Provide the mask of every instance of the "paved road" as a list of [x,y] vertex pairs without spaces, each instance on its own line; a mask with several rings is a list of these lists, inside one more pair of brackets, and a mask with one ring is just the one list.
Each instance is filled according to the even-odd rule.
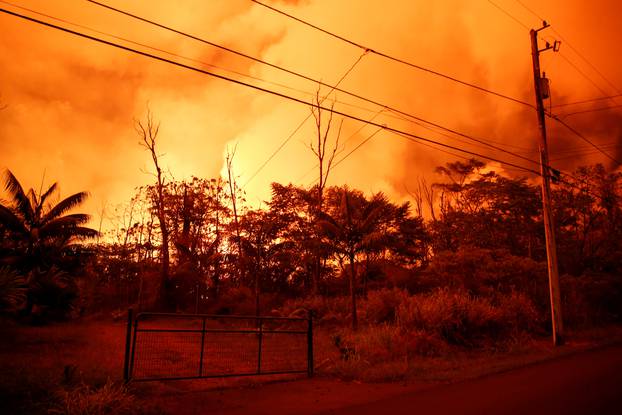
[[368,404],[354,406],[326,412],[324,414],[345,415],[360,415],[377,414],[388,415],[411,414],[500,414],[553,415],[557,414],[572,415],[584,414],[597,415],[622,415],[622,346],[619,345],[573,355],[507,372],[461,383],[440,386]]

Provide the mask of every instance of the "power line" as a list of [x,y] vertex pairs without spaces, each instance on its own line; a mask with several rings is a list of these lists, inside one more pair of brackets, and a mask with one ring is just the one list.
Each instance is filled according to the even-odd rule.
[[549,115],[549,117],[555,120],[561,124],[565,127],[570,131],[583,140],[593,147],[608,158],[616,163],[616,164],[621,165],[622,163],[618,160],[610,155],[574,128],[561,119],[557,116],[553,115]]
[[[245,183],[242,187],[246,187],[265,167],[281,150],[295,135],[309,119],[311,116],[310,112],[289,135],[271,154],[258,168]],[[362,59],[366,55],[366,51],[358,57],[358,58],[347,70],[342,76],[336,84],[334,89],[333,87],[320,102],[318,100],[318,104],[322,104],[335,89],[351,72]]]
[[[265,88],[251,84],[189,65],[122,45],[90,35],[17,13],[6,9],[0,8],[0,12],[67,33],[116,48],[196,72],[239,85],[244,86],[307,106],[311,106],[313,104],[298,98]],[[319,105],[314,106],[319,110],[328,111],[346,118],[381,128],[392,133],[405,137],[412,141],[430,143],[467,154],[521,169],[531,172],[535,174],[540,174],[537,171],[489,156],[436,141],[391,127],[368,121],[357,116]]]
[[578,153],[562,155],[558,157],[551,158],[551,161],[557,161],[571,159],[579,157],[585,157],[599,154],[599,152],[595,150],[588,150],[590,151],[578,152]]
[[[220,76],[216,74],[207,73],[207,71],[202,71],[199,69],[185,65],[159,57],[134,50],[130,48],[127,48],[121,45],[114,44],[110,42],[90,36],[76,32],[44,22],[14,13],[6,10],[0,9],[0,11],[20,17],[41,24],[83,37],[85,37],[95,41],[113,46],[130,51],[149,57],[159,60],[174,64],[175,65],[185,67],[189,69],[201,72],[236,83],[249,86],[253,88],[268,92],[268,91],[273,94],[281,96],[285,96],[281,94],[251,85],[225,77]],[[528,171],[536,174],[540,173],[529,169],[525,169],[524,167],[506,163],[500,160],[492,159],[494,161],[504,164],[513,165],[519,170],[524,171]],[[460,157],[465,158],[465,157],[434,147],[433,147],[428,144],[420,143],[425,145],[438,151],[441,151],[456,157]],[[396,133],[404,137],[408,137],[409,136],[402,133]],[[126,39],[125,40],[131,43],[137,44],[139,43]],[[105,35],[122,39],[113,35],[107,34]],[[491,159],[490,157],[481,155],[482,157],[487,159]],[[294,98],[294,101],[305,102]],[[388,108],[394,111],[399,112],[401,111]],[[457,148],[455,149],[459,151],[464,151]],[[406,113],[407,116],[415,117],[410,115]],[[441,143],[438,143],[440,145],[447,146]],[[268,82],[270,81],[260,80],[264,82]],[[151,49],[158,50],[157,48],[153,48]],[[145,45],[146,48],[150,46]],[[364,122],[364,120],[358,120]],[[478,153],[472,153],[475,155]],[[72,22],[67,22],[70,24]],[[103,34],[105,32],[100,32]],[[170,52],[164,51],[166,53]],[[445,127],[439,126],[441,128]],[[49,17],[53,18],[52,16]],[[425,120],[422,121],[426,122]]]
[[587,110],[578,111],[557,115],[560,117],[566,117],[579,114],[595,112],[603,111],[622,107],[622,104],[618,105],[615,105],[603,107],[600,107]]
[[535,107],[531,104],[526,102],[472,83],[458,79],[435,70],[421,66],[393,56],[386,53],[375,50],[341,36],[315,25],[276,8],[268,5],[257,0],[250,0],[253,2],[268,9],[287,17],[337,39],[364,50],[382,57],[402,64],[443,78],[463,85],[513,102],[532,108]]
[[521,1],[520,0],[516,0],[517,4],[518,3],[529,12],[541,21],[541,22],[545,20],[527,6]]
[[[192,62],[240,76],[250,79],[301,93],[307,95],[313,95],[313,93],[296,88],[277,82],[271,81],[230,69],[211,64],[194,58],[178,54],[174,52],[149,45],[103,31],[71,21],[50,15],[6,1],[0,0],[0,2],[22,10],[60,22],[99,34],[152,50],[163,53]],[[372,110],[345,102],[334,100],[337,102],[344,105],[368,111]]]
[[[574,134],[589,144],[596,149],[601,153],[614,162],[620,166],[622,163],[615,158],[610,155],[599,147],[586,137],[574,128],[568,124],[559,117],[550,113],[546,113],[547,116],[555,120],[561,124]],[[564,59],[576,69],[579,73],[584,75],[588,79],[604,94],[606,94],[597,84],[586,75],[575,65],[565,57],[566,56],[561,55]]]
[[[362,124],[359,128],[348,137],[342,144],[342,148],[338,150],[335,154],[336,156],[342,153],[345,149],[345,144],[349,141],[355,136],[361,132],[368,124]],[[299,182],[312,172],[314,170],[319,167],[319,163],[315,163],[314,166],[309,169],[303,174],[296,179],[296,182]],[[372,121],[385,110],[381,109],[372,116],[368,121]]]
[[[537,161],[521,155],[517,153],[507,150],[490,143],[490,141],[485,141],[469,135],[443,127],[441,127],[442,129],[450,132],[454,134],[468,139],[494,149],[513,156],[537,165],[541,164]],[[412,122],[424,128],[431,130],[430,128],[422,125],[411,120],[403,118],[404,120]],[[445,134],[438,132],[437,133],[449,138],[453,138]],[[427,123],[436,127],[440,127],[433,123],[427,122]]]
[[565,103],[560,104],[552,105],[552,108],[556,108],[561,107],[575,105],[594,102],[596,101],[605,100],[613,98],[622,97],[622,94],[616,94],[614,95],[604,96],[595,98],[577,101]]
[[[367,137],[353,149],[350,152],[340,159],[333,164],[332,164],[330,168],[333,169],[337,167],[339,165],[353,153],[360,148],[365,144],[371,140],[375,135],[384,130],[380,127]],[[314,179],[310,184],[310,186],[313,186],[319,183],[319,177],[318,179]],[[317,166],[313,167],[316,168]]]
[[[559,118],[560,117],[554,115],[549,112],[545,112],[545,115],[555,120],[564,126],[570,131],[585,141],[604,155],[619,165],[621,164],[620,162],[611,156],[578,131]],[[602,92],[606,95],[607,94],[575,65],[569,60],[562,55],[561,55],[566,61],[574,67],[577,71],[583,75],[588,79]],[[518,2],[529,11],[541,20],[543,20],[534,12],[526,6],[519,0],[515,0]],[[519,20],[512,16],[506,11],[497,6],[501,10],[505,13],[509,15],[517,22],[521,25],[524,26]],[[560,37],[562,36],[556,31],[555,31]]]
[[574,63],[562,53],[559,53],[559,56],[561,56],[563,60],[564,60],[576,71],[589,82],[600,92],[604,95],[602,96],[608,96],[607,92],[602,89],[595,81],[584,72]]
[[377,134],[382,131],[384,130],[381,126],[380,128],[376,129],[373,133],[366,138],[349,152],[347,154],[337,161],[335,163],[332,167],[334,168],[340,164],[350,156],[356,151],[368,142]]
[[[555,152],[557,155],[562,154],[566,154],[577,153],[579,154],[585,152],[591,152],[595,150],[589,146],[578,146],[576,147],[571,147],[562,149]],[[599,146],[602,148],[606,148],[612,150],[617,148],[622,147],[622,145],[615,142],[610,143]]]
[[[436,147],[431,144],[422,142],[415,140],[408,136],[401,134],[397,134],[399,135],[415,144],[424,146],[443,153],[461,159],[468,160],[472,158],[458,154]],[[378,132],[382,131],[380,128],[373,133],[365,139],[355,148],[337,162],[333,167],[335,167],[341,163],[373,138]],[[504,167],[508,170],[515,170],[525,172],[525,171],[533,173],[535,171],[521,167]],[[318,179],[316,179],[310,183],[310,186],[316,185],[318,183]],[[534,173],[539,175],[540,175],[539,171]]]
[[[597,146],[588,139],[573,128],[554,116],[550,113],[544,113],[549,117],[555,119],[571,131],[587,142],[599,152],[605,154],[607,157],[612,158],[610,156]],[[505,10],[491,1],[488,1],[495,6],[505,14],[511,18],[521,26],[526,27],[522,22]],[[560,175],[568,176],[577,181],[583,181],[578,178],[570,173],[565,172],[557,170]],[[545,21],[541,17],[537,15],[534,11],[530,9],[519,0],[515,0],[530,12],[540,19],[541,21]],[[560,182],[567,184],[574,188],[578,187],[576,185],[560,179],[559,178]],[[580,189],[588,194],[592,195],[584,189]],[[550,165],[545,167],[547,167],[550,171],[551,169]],[[555,33],[557,33],[561,37],[559,33],[553,29]],[[569,46],[574,50],[574,49],[570,44]],[[591,102],[591,100],[587,100],[586,102]],[[566,105],[571,105],[574,103],[571,103]],[[604,98],[608,99],[609,97]],[[563,104],[559,106],[565,105]]]
[[[480,139],[476,139],[468,135],[413,115],[409,113],[349,91],[340,88],[336,85],[327,84],[321,81],[295,71],[270,63],[266,61],[220,45],[187,33],[128,12],[105,4],[94,0],[86,0],[89,2],[124,15],[189,38],[221,49],[282,71],[322,86],[329,87],[330,89],[381,107],[394,113],[404,115],[408,117],[434,126],[449,132],[478,142],[482,143],[486,140]],[[504,150],[499,150],[516,157],[521,158],[523,157],[517,154]],[[371,49],[363,48],[366,53],[372,52]],[[535,109],[531,104],[523,103],[525,104]],[[506,145],[508,144],[495,143],[500,145]],[[269,5],[264,7],[272,8]],[[355,45],[362,48],[359,44]],[[483,145],[489,145],[487,142]],[[498,148],[493,145],[492,148]],[[495,141],[487,140],[494,143]]]
[[[52,28],[90,40],[163,62],[240,85],[245,86],[309,106],[308,102],[277,92],[246,83],[204,70],[177,62],[111,42],[92,36],[46,22],[37,19],[0,8],[0,12],[17,17],[45,26]],[[364,120],[352,115],[319,106],[319,109],[325,110],[363,123],[366,125],[373,125],[390,132],[403,137],[411,141],[460,158],[468,158],[430,145],[433,144],[500,163],[501,164],[518,170],[540,175],[540,172],[481,154],[462,149],[402,131],[382,125]],[[569,173],[561,172],[560,173],[580,181],[579,179]],[[551,169],[550,165],[545,167]],[[353,154],[353,151],[347,155]],[[357,149],[361,147],[360,144]]]
[[517,18],[511,14],[503,8],[494,2],[490,0],[487,1],[507,16],[526,29],[526,30],[530,30],[530,28]]
[[[57,21],[109,37],[152,50],[160,52],[182,59],[250,79],[283,88],[303,94],[315,97],[315,93],[307,91],[277,82],[271,81],[234,70],[215,65],[183,55],[139,42],[96,29],[64,19],[50,15],[6,1],[0,0],[0,2],[25,11]],[[375,110],[347,102],[342,101],[333,97],[332,101],[339,104],[369,112],[377,112]],[[341,90],[335,86],[331,86],[318,81],[318,84],[325,86],[330,86],[331,90],[335,90],[347,93],[347,91]],[[395,119],[404,120],[404,117],[394,116],[387,114],[387,116]],[[490,140],[492,143],[519,148],[505,143],[500,143]],[[386,108],[381,108],[381,113]]]
[[[489,140],[479,139],[416,116],[392,107],[340,88],[336,85],[331,85],[302,74],[298,72],[275,65],[265,61],[206,40],[198,37],[156,22],[116,8],[94,0],[86,0],[89,2],[105,8],[156,26],[172,32],[224,50],[283,71],[301,78],[329,88],[333,91],[341,92],[353,97],[383,108],[396,114],[404,115],[412,119],[417,120],[473,141],[477,142],[518,158],[534,163],[536,162],[510,151],[502,149],[490,142],[500,145],[508,145]],[[285,141],[287,141],[277,149],[277,153],[295,134],[303,125],[299,125],[294,131]],[[371,52],[371,49],[364,48],[365,54]],[[413,122],[411,119],[407,121]],[[254,177],[256,173],[251,176]],[[250,178],[247,183],[251,180]]]
[[[586,63],[607,83],[612,87],[614,91],[622,95],[622,91],[621,91],[593,64],[577,49],[558,31],[554,28],[552,28],[553,32],[573,51],[574,51],[576,55]],[[529,12],[536,17],[541,21],[545,21],[542,17],[532,9],[527,6],[520,0],[514,0],[518,3]],[[588,78],[601,92],[604,92],[601,88],[596,85],[592,80]],[[603,94],[607,96],[607,93]]]
[[[219,69],[252,79],[309,94],[305,91],[301,91],[284,85],[223,68],[218,67],[192,58],[187,57],[168,51],[137,42],[105,32],[101,31],[82,25],[42,13],[7,2],[0,0],[0,2],[43,16],[65,23],[133,44],[168,54],[177,57]],[[300,123],[286,139],[253,174],[247,181],[243,187],[247,185],[273,158],[290,140],[310,117],[310,114]],[[443,127],[437,124],[431,123],[435,126],[465,137],[520,158],[536,163],[536,162],[511,152],[505,150],[458,132]],[[331,90],[331,92],[337,87],[362,58],[365,54],[364,52],[354,64]],[[416,119],[429,123],[428,121],[412,116],[410,116]],[[418,125],[433,131],[428,127],[415,122]],[[413,121],[400,116],[399,118],[411,122]],[[454,138],[445,134],[439,133],[445,137]]]

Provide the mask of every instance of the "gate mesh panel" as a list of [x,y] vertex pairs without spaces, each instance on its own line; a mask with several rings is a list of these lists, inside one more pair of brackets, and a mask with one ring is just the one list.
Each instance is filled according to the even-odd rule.
[[133,376],[139,378],[178,377],[197,376],[199,368],[198,362],[200,355],[201,332],[137,332]]
[[306,334],[272,333],[263,333],[262,356],[262,364],[261,369],[266,372],[285,371],[294,371],[298,370],[305,371],[307,368],[307,339]]
[[163,315],[144,313],[138,316],[134,341],[132,378],[138,380],[230,376],[259,374],[269,372],[307,372],[307,320],[281,320],[268,317],[235,318],[224,316],[205,316]]
[[205,338],[205,343],[203,359],[203,375],[210,376],[254,373],[257,369],[258,349],[258,336],[254,333],[213,333],[207,332]]

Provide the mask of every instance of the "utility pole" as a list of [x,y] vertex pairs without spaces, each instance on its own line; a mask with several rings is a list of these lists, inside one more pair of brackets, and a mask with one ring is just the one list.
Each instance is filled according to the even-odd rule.
[[541,52],[551,49],[558,51],[560,43],[556,40],[552,46],[547,41],[545,49],[538,49],[538,32],[550,26],[545,21],[540,29],[530,31],[533,65],[534,81],[536,100],[538,122],[540,133],[539,147],[542,184],[542,193],[543,213],[545,232],[551,310],[553,341],[556,346],[563,344],[563,325],[561,311],[561,301],[556,244],[551,205],[551,192],[550,187],[551,169],[549,165],[544,107],[542,99],[549,98],[548,83],[547,79],[541,75],[539,56]]

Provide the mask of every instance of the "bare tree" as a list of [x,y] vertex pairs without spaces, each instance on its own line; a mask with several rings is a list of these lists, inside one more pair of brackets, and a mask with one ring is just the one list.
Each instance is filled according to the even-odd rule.
[[436,222],[436,215],[434,203],[435,197],[434,186],[427,183],[425,177],[419,177],[417,180],[417,186],[413,192],[405,185],[404,186],[405,190],[414,200],[417,216],[422,217],[424,216],[424,206],[427,205],[432,220]]
[[242,263],[242,257],[243,253],[241,245],[240,230],[238,212],[237,207],[238,189],[233,172],[233,167],[232,165],[237,147],[237,144],[231,151],[227,148],[226,160],[226,164],[228,176],[228,182],[232,206],[234,215],[234,219],[238,256],[240,279],[242,279],[242,274],[243,270]]
[[436,221],[435,207],[434,203],[435,199],[435,194],[433,185],[428,185],[424,177],[419,179],[419,185],[423,193],[423,196],[426,203],[430,212],[431,220]]
[[160,155],[157,151],[157,138],[159,131],[160,124],[153,120],[153,115],[149,109],[145,121],[135,121],[135,128],[141,139],[140,145],[150,152],[156,172],[156,191],[153,197],[153,202],[156,208],[156,212],[162,237],[161,252],[162,265],[161,270],[161,281],[159,293],[159,302],[162,307],[169,308],[172,306],[170,288],[170,269],[169,246],[169,234],[165,214],[165,205],[164,190],[166,178],[165,178],[160,165],[159,160]]
[[423,195],[421,187],[421,184],[418,180],[417,184],[418,184],[414,191],[415,192],[410,191],[410,190],[406,184],[404,184],[404,189],[414,201],[416,213],[418,217],[423,217]]
[[[333,119],[333,111],[334,103],[331,105],[327,120],[324,117],[326,111],[321,107],[326,97],[321,98],[319,88],[318,88],[311,107],[311,111],[315,121],[316,131],[316,138],[315,143],[312,142],[309,147],[318,160],[319,175],[317,187],[317,213],[316,218],[322,218],[324,193],[326,185],[339,144],[339,141],[343,120],[339,123],[339,127],[334,140],[334,144],[330,150],[327,150]],[[321,250],[318,242],[316,250],[315,274],[312,282],[313,286],[312,288],[313,294],[318,294],[318,287],[321,276]]]

